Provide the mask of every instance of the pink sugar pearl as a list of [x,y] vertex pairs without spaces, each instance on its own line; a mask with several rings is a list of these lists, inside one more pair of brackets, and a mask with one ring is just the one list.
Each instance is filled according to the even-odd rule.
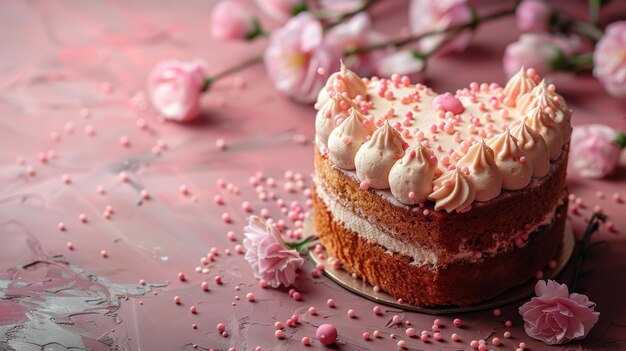
[[436,341],[443,341],[444,337],[443,339],[443,334],[439,332],[435,332],[433,336]]
[[425,343],[428,342],[428,338],[429,338],[428,334],[422,334],[420,337],[421,341]]
[[192,314],[196,314],[197,312],[197,308],[196,306],[192,306],[190,307],[190,311]]
[[458,328],[462,326],[462,320],[458,318],[457,318],[453,320],[453,325]]
[[506,338],[511,338],[511,334],[510,331],[505,331],[503,335],[505,339]]
[[408,337],[415,337],[416,335],[416,330],[413,328],[407,328],[405,332]]
[[347,312],[347,313],[350,318],[356,318],[356,311],[352,309],[349,309]]
[[246,296],[246,297],[249,302],[253,302],[255,301],[255,297],[253,293],[248,293]]
[[281,339],[283,339],[285,336],[285,334],[283,330],[276,330],[275,333],[276,338]]
[[498,337],[494,337],[492,340],[492,344],[495,346],[499,346],[501,343],[500,339]]
[[222,323],[218,323],[220,324],[217,324],[216,328],[218,332],[223,333],[225,330],[225,325]]
[[478,349],[479,345],[478,341],[474,340],[473,339],[470,343],[470,347],[473,349]]
[[370,340],[371,336],[370,338],[370,333],[366,331],[366,333],[365,331],[362,335],[362,338],[365,340]]
[[317,311],[315,307],[309,307],[308,311],[310,315],[317,315]]
[[285,328],[284,327],[282,323],[283,322],[277,321],[274,326],[275,326],[276,331],[277,330]]
[[181,304],[181,298],[179,296],[175,296],[174,299],[175,304],[179,304],[177,305]]
[[398,348],[402,349],[406,349],[406,342],[403,340],[399,340],[397,344]]
[[107,258],[108,256],[108,254],[106,250],[101,250],[100,255],[102,256],[100,257]]
[[316,335],[317,339],[324,345],[332,345],[338,339],[338,334],[337,330],[335,326],[331,324],[322,324],[317,328]]
[[380,306],[374,306],[373,311],[374,314],[376,315],[380,315],[382,312],[382,310]]
[[292,296],[293,299],[297,301],[299,301],[303,298],[302,297],[301,293],[297,292],[294,292],[294,294]]
[[180,281],[185,281],[186,279],[186,277],[184,273],[180,272],[179,274],[178,272],[178,277]]
[[209,291],[209,286],[208,282],[204,281],[206,282],[202,282],[201,286],[202,290],[207,291]]
[[481,351],[487,351],[487,345],[485,344],[481,344],[478,346],[478,350]]
[[458,334],[455,333],[451,335],[451,340],[457,342],[460,340],[460,336],[459,338]]
[[312,339],[308,337],[303,337],[302,340],[302,344],[306,346],[307,346],[311,345],[312,341]]
[[332,299],[328,299],[327,302],[327,306],[330,308],[334,308],[335,306],[335,301]]
[[395,324],[400,324],[402,319],[401,316],[397,315],[394,315],[392,318],[392,322]]

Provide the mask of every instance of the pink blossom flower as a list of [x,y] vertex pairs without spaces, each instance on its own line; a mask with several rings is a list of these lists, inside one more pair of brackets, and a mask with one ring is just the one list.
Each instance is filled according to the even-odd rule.
[[524,0],[518,5],[516,12],[516,19],[518,27],[521,31],[538,33],[547,31],[550,23],[550,18],[552,14],[552,9],[548,3],[542,0]]
[[510,44],[506,47],[503,59],[504,70],[507,76],[511,77],[523,67],[528,68],[534,68],[541,77],[550,72],[552,65],[559,57],[559,55],[570,55],[574,53],[580,45],[580,40],[576,37],[560,37],[543,34],[526,33],[521,35],[518,41]]
[[418,57],[410,50],[402,50],[391,54],[379,61],[376,67],[376,70],[379,75],[385,77],[389,77],[394,74],[414,76],[422,72],[425,66],[424,60]]
[[207,74],[206,64],[202,60],[186,61],[169,60],[158,63],[148,76],[148,89],[150,98],[153,105],[160,114],[167,119],[181,122],[188,121],[194,118],[199,114],[200,106],[199,102],[204,81]]
[[245,258],[251,266],[254,274],[256,278],[266,280],[269,285],[275,288],[279,287],[281,284],[286,287],[294,283],[296,276],[296,270],[305,262],[296,250],[288,249],[285,244],[278,229],[255,216],[251,216],[249,220],[249,225],[245,227],[245,238],[242,243],[246,249]]
[[218,3],[213,9],[211,15],[211,21],[210,26],[212,35],[217,39],[226,40],[231,40],[244,39],[249,36],[254,34],[259,28],[255,24],[255,18],[249,10],[237,1],[231,0],[226,0]]
[[305,0],[256,0],[257,5],[260,7],[263,12],[275,19],[281,21],[285,21],[290,18],[296,13],[305,8]]
[[[411,31],[414,35],[418,35],[435,30],[442,30],[451,26],[467,22],[472,19],[472,11],[466,0],[412,0],[409,9],[409,24]],[[459,52],[465,49],[468,45],[471,39],[471,32],[466,30],[438,51],[439,55],[455,51]],[[427,52],[439,45],[442,41],[446,39],[446,34],[428,36],[418,42],[419,50],[423,52]]]
[[[361,12],[349,20],[339,24],[331,29],[327,34],[325,40],[327,44],[335,52],[341,53],[347,50],[368,46],[380,43],[385,40],[385,36],[382,34],[373,30],[370,17],[367,13]],[[370,76],[376,73],[373,69],[377,62],[383,58],[386,54],[381,50],[367,52],[351,55],[343,59],[344,64],[359,75],[364,76]]]
[[550,345],[562,344],[572,340],[581,339],[585,337],[598,320],[599,312],[594,312],[595,304],[589,300],[587,296],[575,293],[569,294],[568,287],[551,280],[546,281],[540,280],[535,285],[536,296],[520,307],[519,311],[525,322],[524,326],[527,334],[531,337],[542,341]]
[[602,178],[612,173],[616,168],[620,159],[621,148],[616,142],[618,134],[615,130],[608,126],[597,124],[578,126],[574,128],[571,136],[570,153],[570,164],[581,176],[589,178]]
[[593,56],[594,67],[593,74],[603,85],[607,92],[616,97],[622,97],[626,96],[626,21],[619,21],[608,25],[603,36],[596,46]]
[[322,25],[315,17],[308,13],[304,12],[292,18],[282,27],[272,32],[269,39],[269,43],[264,55],[266,69],[276,88],[280,91],[301,102],[314,102],[318,93],[325,83],[326,76],[318,74],[318,68],[322,68],[326,72],[332,72],[338,69],[339,63],[339,53],[335,52],[324,42]]
[[326,12],[330,12],[331,15],[340,16],[344,14],[352,12],[357,10],[363,6],[366,0],[319,0],[320,9]]

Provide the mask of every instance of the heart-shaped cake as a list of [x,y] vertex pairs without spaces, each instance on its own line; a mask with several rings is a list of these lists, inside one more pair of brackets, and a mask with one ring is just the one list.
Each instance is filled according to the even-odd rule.
[[568,155],[571,112],[552,84],[548,84],[531,69],[521,70],[502,87],[495,83],[474,83],[455,92],[439,94],[421,84],[411,84],[409,77],[393,75],[391,79],[363,79],[343,66],[340,71],[330,76],[316,103],[315,185],[313,189],[315,229],[326,249],[348,271],[397,298],[417,306],[453,305],[464,306],[484,301],[541,274],[541,270],[555,257],[562,241],[568,201],[565,179]]

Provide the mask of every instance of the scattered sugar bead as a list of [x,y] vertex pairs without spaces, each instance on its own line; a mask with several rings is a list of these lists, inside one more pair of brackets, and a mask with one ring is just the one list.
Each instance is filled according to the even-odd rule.
[[397,301],[398,304],[403,304],[403,299],[402,298],[398,298]]
[[397,344],[398,348],[403,349],[407,348],[406,347],[406,342],[402,340],[399,340]]
[[282,339],[286,336],[285,335],[284,331],[279,329],[280,330],[276,330],[275,333],[276,338],[281,339]]
[[71,242],[67,242],[66,247],[67,245],[67,249],[72,250],[74,249],[73,243]]
[[141,197],[145,200],[146,200],[150,199],[150,195],[148,191],[146,189],[142,189],[140,192]]
[[440,328],[436,325],[432,325],[431,330],[435,332],[440,330]]
[[255,297],[253,293],[247,293],[246,297],[249,302],[253,302],[255,301]]
[[612,196],[613,200],[618,203],[622,203],[623,201],[623,200],[620,193],[615,192]]
[[479,345],[478,341],[474,340],[473,339],[470,343],[470,347],[473,349],[478,349]]
[[516,351],[524,351],[524,350],[520,348],[516,348]]
[[327,346],[333,344],[337,340],[338,334],[337,330],[335,326],[331,324],[322,324],[317,328],[316,333],[317,338],[322,344]]
[[407,328],[405,332],[408,337],[415,337],[416,335],[416,330],[413,328]]
[[395,324],[400,324],[402,319],[401,316],[397,315],[394,315],[392,318],[392,322]]
[[284,327],[282,323],[283,322],[278,321],[276,322],[275,322],[274,326],[276,330],[284,329]]
[[319,271],[316,269],[312,269],[311,272],[311,277],[314,278],[319,278]]
[[214,280],[215,280],[216,283],[221,285],[222,283],[222,278],[219,276],[215,276]]
[[259,282],[259,286],[264,289],[268,287],[268,284],[266,280],[262,279]]
[[224,212],[222,215],[222,220],[226,223],[231,223],[232,221],[232,219],[229,213],[228,212]]
[[522,341],[519,345],[519,348],[523,350],[526,349],[527,345],[523,342]]
[[190,307],[190,311],[192,314],[196,314],[197,312],[197,308],[196,306],[192,306]]
[[222,337],[227,337],[228,336],[228,332],[225,331],[221,333]]
[[535,278],[538,280],[542,279],[544,275],[543,271],[540,270],[535,273]]
[[382,336],[381,332],[379,330],[375,330],[373,333],[374,337],[379,338],[383,337]]
[[330,308],[334,308],[335,306],[335,301],[332,299],[328,299],[327,302],[327,306]]
[[303,298],[302,297],[301,293],[297,292],[295,292],[292,297],[294,300],[299,301]]
[[373,287],[373,291],[377,293],[380,292],[380,287],[376,285],[376,286]]
[[241,245],[239,244],[235,246],[235,252],[238,254],[245,254],[245,248]]
[[462,320],[458,318],[457,318],[453,320],[453,325],[458,328],[462,326]]
[[309,307],[308,312],[311,315],[315,315],[313,316],[317,315],[317,312],[315,307]]
[[360,183],[360,188],[363,190],[368,190],[370,185],[369,181],[365,180]]
[[458,334],[455,333],[451,335],[451,340],[457,342],[460,340],[460,336],[459,338]]
[[311,345],[312,341],[312,339],[308,337],[307,338],[306,336],[302,338],[302,344],[306,346],[307,346]]
[[293,296],[293,295],[296,291],[295,289],[291,288],[288,292],[289,296]]
[[487,345],[483,344],[481,344],[478,346],[478,350],[481,351],[487,351]]
[[286,321],[287,328],[288,327],[294,327],[294,323],[292,319],[290,319]]
[[202,290],[207,291],[209,291],[209,286],[208,282],[204,281],[205,282],[202,282],[201,286]]
[[106,192],[105,188],[102,185],[98,185],[96,189],[97,193],[100,193],[98,194],[104,195]]
[[65,174],[62,175],[62,180],[65,184],[69,184],[72,183],[72,180],[70,176],[71,175]]
[[495,337],[493,338],[491,343],[495,346],[499,346],[501,343],[500,339],[497,337]]
[[443,341],[444,338],[442,333],[440,332],[435,332],[433,336],[436,341]]
[[435,319],[433,324],[439,327],[441,327],[443,324],[441,320],[439,319]]
[[492,313],[493,313],[494,317],[495,315],[496,317],[501,315],[501,310],[499,309],[494,309]]
[[129,180],[129,177],[127,173],[123,171],[118,174],[118,177],[121,181],[126,182]]
[[66,227],[64,223],[63,222],[59,222],[61,223],[58,223],[58,229],[61,231],[65,231],[66,229]]
[[231,241],[236,241],[237,239],[236,240],[236,235],[234,231],[230,231],[228,232],[227,233],[227,238]]
[[180,281],[185,281],[186,279],[186,277],[184,273],[180,272],[179,274],[178,272],[178,277]]
[[192,325],[192,329],[197,329],[198,327],[196,323],[193,323]]
[[215,195],[213,199],[214,199],[214,202],[218,205],[223,205],[224,203],[222,197],[219,195]]
[[550,260],[548,266],[549,264],[549,268],[554,269],[556,268],[558,264],[556,260]]
[[366,331],[366,333],[365,331],[362,335],[362,338],[367,341],[368,340],[370,340],[370,333]]
[[100,255],[102,256],[100,257],[107,258],[108,256],[108,254],[106,250],[101,250]]
[[374,306],[373,309],[373,313],[376,315],[380,315],[382,312],[382,310],[380,306]]
[[216,330],[220,333],[226,332],[225,331],[226,329],[224,324],[222,323],[218,323],[216,327]]
[[79,214],[79,219],[82,223],[86,223],[88,220],[87,216],[83,213]]
[[505,331],[503,335],[505,339],[506,338],[511,338],[511,334],[510,331]]
[[422,342],[426,343],[426,341],[427,343],[429,338],[428,334],[421,334],[420,338]]
[[175,296],[174,299],[175,304],[179,305],[181,304],[181,300],[180,296]]
[[349,309],[347,312],[347,313],[350,318],[356,318],[356,311],[352,309]]
[[225,140],[220,138],[215,141],[215,144],[218,149],[222,150],[226,149],[226,144]]
[[185,195],[189,195],[189,190],[187,185],[183,184],[182,183],[179,187],[179,190],[180,194]]

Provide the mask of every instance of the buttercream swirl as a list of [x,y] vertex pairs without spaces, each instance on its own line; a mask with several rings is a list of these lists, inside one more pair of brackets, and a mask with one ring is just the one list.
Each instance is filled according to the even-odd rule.
[[529,76],[527,74],[523,67],[522,67],[518,73],[517,73],[509,80],[504,88],[503,92],[505,96],[503,100],[504,104],[511,107],[515,106],[517,102],[518,98],[529,92],[537,86],[536,82]]
[[524,118],[525,123],[535,131],[541,135],[545,141],[548,147],[550,160],[553,161],[558,159],[562,151],[563,139],[561,132],[549,116],[542,108],[538,106],[527,113]]
[[494,151],[495,161],[502,174],[502,188],[506,190],[515,190],[523,188],[527,186],[531,179],[533,170],[531,162],[527,158],[525,153],[519,147],[514,137],[510,133],[508,129],[504,133],[499,134],[487,141],[487,145]]
[[317,141],[326,146],[331,132],[336,128],[336,122],[338,118],[346,118],[349,113],[349,109],[354,106],[350,100],[340,95],[337,94],[326,102],[322,108],[317,113],[315,122]]
[[474,186],[468,176],[457,168],[453,170],[448,171],[434,181],[435,189],[427,198],[435,202],[434,210],[444,209],[449,213],[453,211],[462,212],[468,211],[471,207],[472,202],[474,201],[476,192]]
[[362,145],[371,136],[375,129],[373,123],[364,124],[365,118],[356,108],[353,108],[350,115],[336,128],[330,134],[328,141],[328,145],[329,157],[332,162],[339,167],[348,170],[355,170],[355,157],[357,152]]
[[340,70],[332,74],[328,79],[324,87],[318,95],[317,103],[322,105],[331,97],[338,93],[352,99],[356,98],[359,94],[363,97],[367,97],[367,84],[355,73],[346,67],[342,61]]
[[391,169],[389,176],[390,189],[395,198],[404,204],[411,205],[424,201],[432,191],[433,185],[433,180],[437,166],[437,161],[430,151],[418,141],[416,147],[411,147],[406,150],[404,157],[396,162]]
[[466,154],[458,161],[457,166],[462,168],[467,167],[469,171],[469,177],[475,187],[476,193],[474,198],[478,201],[487,201],[499,195],[502,188],[502,176],[494,160],[494,152],[485,143],[483,140],[471,146]]
[[358,151],[355,157],[356,172],[360,181],[365,182],[373,189],[389,189],[389,183],[388,177],[391,169],[397,160],[401,158],[404,154],[404,141],[399,132],[390,125],[386,120],[382,127],[378,128],[373,134],[370,140],[364,143]]
[[550,161],[548,147],[543,137],[531,128],[524,122],[522,122],[510,131],[513,137],[515,138],[520,149],[525,152],[528,160],[532,165],[532,175],[535,177],[543,177],[550,171]]
[[521,98],[518,105],[519,110],[523,113],[529,112],[530,110],[539,106],[549,114],[561,132],[565,143],[568,141],[572,130],[570,120],[571,112],[563,97],[547,86],[545,80],[542,80],[535,88]]

